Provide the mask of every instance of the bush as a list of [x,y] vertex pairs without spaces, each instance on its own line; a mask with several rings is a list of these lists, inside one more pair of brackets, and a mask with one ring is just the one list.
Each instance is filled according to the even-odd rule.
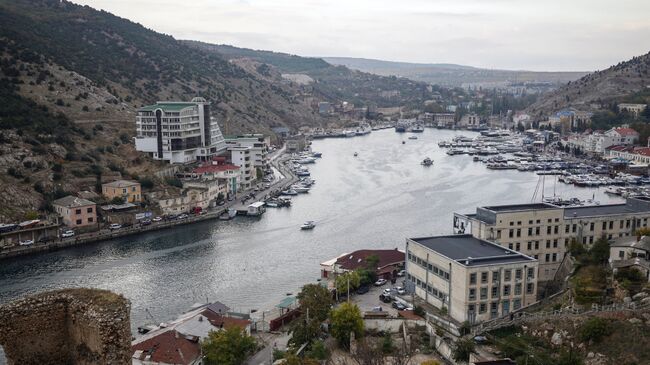
[[181,180],[177,178],[167,178],[165,181],[168,185],[180,188],[184,187],[183,186],[183,184]]
[[62,164],[58,163],[54,163],[51,168],[52,171],[55,172],[59,172],[59,173],[63,171],[63,167]]
[[143,177],[139,179],[138,180],[138,181],[141,185],[142,188],[147,189],[151,189],[154,187],[154,183],[152,179],[148,177]]
[[308,352],[307,350],[306,356],[312,358],[319,360],[327,360],[329,357],[329,352],[326,347],[323,341],[317,340],[312,343],[311,348]]
[[123,145],[129,143],[130,139],[128,135],[124,133],[122,133],[119,138]]
[[452,358],[456,361],[461,361],[468,362],[471,354],[475,352],[475,344],[472,338],[462,338],[457,341],[452,352]]
[[588,319],[581,327],[579,331],[579,335],[582,341],[592,341],[596,343],[598,342],[611,333],[611,329],[610,329],[606,320],[598,317]]
[[11,167],[7,169],[7,174],[15,178],[20,179],[24,177],[21,171],[13,167]]

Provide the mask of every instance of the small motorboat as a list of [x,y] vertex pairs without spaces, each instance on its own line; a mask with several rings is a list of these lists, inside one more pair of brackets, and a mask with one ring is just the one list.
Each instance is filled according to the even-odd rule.
[[281,193],[283,195],[289,195],[291,196],[299,194],[294,190],[292,189],[282,190]]
[[405,144],[407,142],[403,141],[402,140],[402,144]]
[[432,160],[428,157],[426,157],[421,163],[421,165],[425,166],[429,166],[433,165],[433,160]]
[[222,213],[219,217],[220,220],[229,220],[234,218],[237,214],[237,210],[231,208],[226,211]]
[[315,222],[313,221],[307,221],[302,225],[300,226],[301,230],[310,230],[314,228],[315,228]]
[[357,157],[358,155],[358,153],[356,152],[354,152],[354,157]]
[[410,136],[409,135],[408,139],[414,140],[418,139],[418,137],[414,135]]
[[303,185],[296,184],[291,186],[291,190],[293,190],[297,192],[298,193],[308,193],[310,189],[310,188]]

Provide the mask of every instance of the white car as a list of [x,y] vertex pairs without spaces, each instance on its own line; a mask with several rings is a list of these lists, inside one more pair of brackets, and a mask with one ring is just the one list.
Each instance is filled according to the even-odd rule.
[[402,277],[406,275],[406,270],[402,270],[398,272],[397,275],[398,277]]
[[391,288],[387,288],[383,290],[383,293],[386,294],[391,294],[392,290]]
[[387,283],[387,280],[382,278],[378,280],[373,284],[376,286],[381,286]]
[[110,224],[109,229],[112,230],[116,230],[122,228],[122,225],[117,223],[112,223],[114,224]]
[[162,221],[162,218],[159,216],[156,217],[151,220],[154,222],[158,222]]
[[402,287],[397,287],[396,290],[397,288],[397,292],[399,295],[403,295],[406,294],[406,290]]
[[189,216],[186,214],[182,214],[178,216],[177,219],[187,219]]
[[32,240],[24,240],[19,242],[19,245],[24,246],[32,245],[35,242]]
[[66,238],[73,237],[75,235],[74,231],[70,230],[65,230],[67,231],[62,232],[61,236],[62,238]]

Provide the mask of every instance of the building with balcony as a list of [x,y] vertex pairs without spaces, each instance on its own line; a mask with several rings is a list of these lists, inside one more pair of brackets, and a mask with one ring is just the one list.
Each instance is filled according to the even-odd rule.
[[189,163],[199,160],[209,160],[215,155],[225,150],[225,141],[215,118],[211,116],[210,105],[205,99],[198,97],[189,102],[182,102],[160,101],[155,104],[138,109],[136,119],[136,133],[135,142],[136,150],[147,153],[156,160],[161,160],[171,163]]
[[230,154],[230,159],[232,164],[239,167],[241,175],[239,182],[240,184],[240,189],[245,190],[251,188],[256,180],[256,170],[253,164],[251,149],[250,147],[245,147],[235,146],[233,147],[228,147],[228,151]]
[[142,201],[141,188],[140,183],[133,181],[122,180],[118,180],[108,183],[102,184],[102,195],[109,199],[122,198],[124,202],[131,203],[140,202]]
[[270,144],[270,138],[261,134],[248,134],[246,135],[241,135],[234,137],[226,137],[226,143],[227,147],[250,147],[251,158],[254,167],[264,169],[268,164],[268,151]]
[[406,239],[406,263],[407,279],[414,288],[414,293],[418,298],[439,309],[446,308],[449,316],[459,323],[467,321],[472,324],[503,316],[533,303],[537,300],[537,269],[538,261],[531,257],[499,245],[465,234],[459,235],[413,238]]
[[634,236],[637,229],[647,227],[650,219],[650,198],[630,197],[622,204],[611,204],[591,206],[563,207],[541,203],[477,207],[475,214],[454,214],[454,233],[471,235],[477,238],[494,242],[506,248],[520,252],[539,260],[538,282],[545,282],[553,279],[568,249],[571,239],[575,239],[588,247],[602,236],[611,239],[622,237]]
[[61,216],[63,223],[67,226],[72,228],[89,226],[97,224],[97,217],[96,204],[91,201],[70,195],[56,200],[52,202],[55,211]]

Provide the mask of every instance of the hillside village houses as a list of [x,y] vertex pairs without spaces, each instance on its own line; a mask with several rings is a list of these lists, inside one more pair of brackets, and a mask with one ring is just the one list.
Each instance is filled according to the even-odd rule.
[[368,268],[369,258],[374,256],[377,261],[377,266],[375,272],[378,278],[383,278],[387,280],[396,279],[400,271],[404,268],[405,262],[405,252],[397,249],[365,249],[356,251],[349,253],[345,253],[337,257],[320,264],[321,270],[321,278],[326,280],[330,289],[334,288],[334,282],[337,276],[347,272]]
[[591,118],[594,113],[589,112],[581,111],[574,108],[568,108],[561,110],[556,113],[548,118],[549,123],[551,127],[560,126],[563,131],[567,132],[578,128],[584,126],[588,126],[591,122]]
[[579,149],[583,152],[602,156],[606,153],[608,148],[612,146],[631,146],[637,143],[639,139],[639,133],[633,129],[625,127],[620,127],[618,128],[613,128],[607,131],[588,131],[584,133],[571,135],[566,138],[566,142],[572,150]]
[[77,228],[95,225],[97,224],[97,212],[96,203],[85,199],[70,195],[56,200],[52,202],[55,211],[62,219],[62,223],[68,227],[73,228]]
[[120,198],[125,202],[130,203],[142,202],[142,196],[140,183],[133,181],[122,180],[118,180],[108,183],[102,184],[102,195],[109,199]]

